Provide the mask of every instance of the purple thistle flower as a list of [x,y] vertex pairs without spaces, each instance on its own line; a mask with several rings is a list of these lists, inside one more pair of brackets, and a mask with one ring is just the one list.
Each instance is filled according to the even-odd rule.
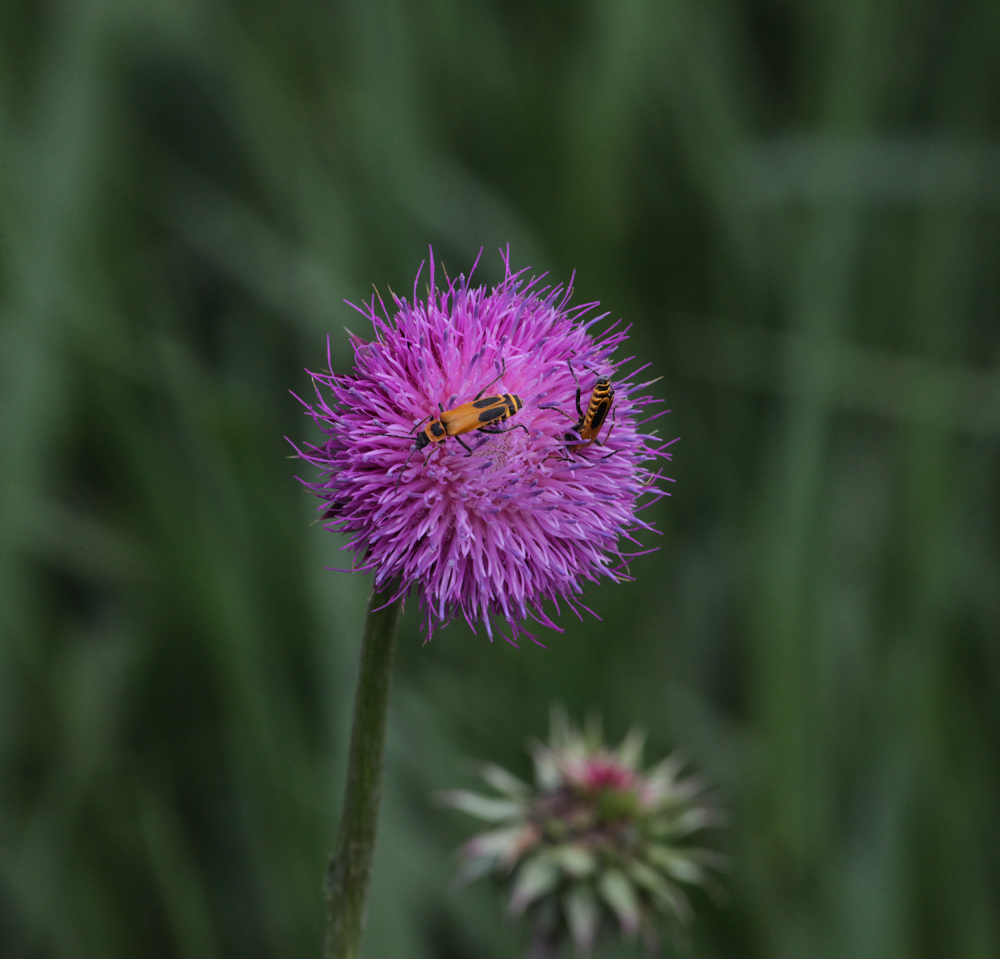
[[[507,251],[505,280],[491,291],[471,285],[464,275],[437,290],[432,254],[427,300],[418,300],[416,279],[412,302],[393,296],[395,314],[391,321],[380,297],[359,310],[374,326],[376,339],[369,343],[350,333],[357,363],[351,374],[314,373],[316,404],[303,403],[328,439],[297,452],[323,472],[318,482],[304,484],[321,498],[325,527],[347,532],[356,570],[374,571],[377,589],[398,579],[394,600],[412,588],[418,593],[429,640],[436,622],[445,623],[459,610],[472,628],[481,620],[492,640],[491,614],[509,623],[514,645],[528,616],[559,630],[542,608],[543,600],[565,601],[577,614],[584,581],[630,579],[620,539],[642,546],[631,534],[651,526],[635,517],[643,497],[669,495],[656,484],[663,476],[643,465],[669,454],[654,435],[640,432],[643,408],[656,400],[639,392],[646,386],[617,371],[624,361],[611,357],[628,335],[617,322],[598,335],[590,331],[605,315],[587,318],[598,304],[569,305],[571,286],[548,286],[511,270]],[[524,403],[520,410],[494,423],[503,433],[468,432],[417,448],[416,439],[445,412],[472,401],[484,389],[488,395],[514,394]],[[597,377],[611,376],[615,400],[597,442],[581,446],[576,399],[579,380],[584,413]]]

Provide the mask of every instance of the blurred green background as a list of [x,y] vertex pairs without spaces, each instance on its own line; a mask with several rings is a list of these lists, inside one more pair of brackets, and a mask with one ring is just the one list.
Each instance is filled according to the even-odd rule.
[[733,823],[715,842],[734,859],[727,904],[698,898],[695,957],[996,958],[1000,949],[1000,9],[995,0],[591,0],[583,2],[232,0],[4,0],[0,19],[0,955],[17,959],[318,957],[322,934],[321,877],[335,835],[367,579],[323,570],[342,563],[338,537],[318,528],[283,437],[316,437],[288,390],[309,390],[303,367],[321,368],[330,332],[336,369],[350,365],[344,324],[363,334],[363,322],[342,300],[408,288],[429,244],[458,273],[485,247],[481,281],[500,276],[499,245],[511,242],[514,265],[578,278],[576,302],[593,299],[635,324],[632,342],[673,409],[660,432],[676,436],[673,498],[653,508],[661,551],[633,562],[634,584],[595,587],[586,599],[604,620],[562,619],[566,633],[518,651],[453,625],[422,647],[415,610],[405,616],[392,700],[386,788],[365,955],[414,959],[515,958],[522,943],[489,887],[455,888],[451,852],[474,825],[432,805],[431,791],[471,783],[467,759],[488,758],[527,774],[526,741],[545,734],[550,703],[600,711],[614,740],[635,722],[649,729],[649,759],[678,748],[713,781]]

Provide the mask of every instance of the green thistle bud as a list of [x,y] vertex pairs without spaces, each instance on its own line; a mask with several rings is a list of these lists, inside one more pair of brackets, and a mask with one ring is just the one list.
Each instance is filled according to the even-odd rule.
[[693,912],[683,886],[712,886],[712,870],[722,867],[722,856],[689,844],[692,834],[722,823],[719,812],[703,801],[704,785],[694,777],[681,777],[682,763],[672,756],[646,770],[642,769],[643,735],[633,729],[615,750],[605,746],[599,725],[593,722],[582,731],[570,723],[563,712],[553,710],[549,743],[536,743],[532,749],[536,782],[531,786],[495,764],[481,767],[480,776],[498,795],[488,797],[462,789],[441,794],[442,803],[492,824],[461,847],[461,879],[467,882],[491,874],[507,887],[510,914],[528,917],[532,924],[531,958],[546,959],[557,956],[565,942],[571,941],[579,954],[588,955],[601,932],[617,927],[625,938],[640,935],[651,950],[657,948],[656,916],[665,917],[675,930],[689,926]]

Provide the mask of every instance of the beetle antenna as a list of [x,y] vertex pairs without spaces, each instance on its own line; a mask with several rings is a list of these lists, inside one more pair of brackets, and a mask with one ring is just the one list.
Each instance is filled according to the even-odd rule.
[[417,429],[419,427],[425,422],[432,419],[432,415],[429,414],[419,421],[411,430],[408,435],[412,435]]
[[474,400],[475,401],[479,400],[489,387],[501,380],[505,375],[505,358],[501,358],[502,363],[501,372],[498,376],[480,391],[476,396]]

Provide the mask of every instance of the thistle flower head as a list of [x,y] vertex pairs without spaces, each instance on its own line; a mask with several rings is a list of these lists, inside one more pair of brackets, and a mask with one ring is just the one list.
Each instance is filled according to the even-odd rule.
[[682,887],[712,884],[710,869],[722,865],[720,856],[690,844],[691,835],[720,822],[719,813],[702,799],[703,786],[695,777],[681,777],[681,763],[673,756],[644,771],[641,766],[643,736],[633,730],[615,750],[605,746],[598,726],[592,723],[584,732],[570,724],[561,712],[553,712],[550,742],[533,747],[535,784],[529,785],[498,766],[484,766],[480,774],[496,794],[491,796],[460,790],[442,794],[442,803],[492,824],[490,829],[474,837],[461,848],[461,878],[467,881],[491,874],[508,887],[510,913],[532,917],[534,952],[555,955],[564,940],[571,939],[579,953],[588,954],[602,929],[618,926],[625,937],[640,933],[652,949],[657,943],[654,918],[658,913],[672,921],[675,930],[690,924],[692,908]]
[[[586,581],[629,578],[621,540],[637,543],[632,534],[649,526],[635,516],[643,497],[666,495],[647,465],[658,456],[670,457],[654,435],[641,432],[642,408],[654,401],[614,355],[628,335],[616,324],[594,334],[594,304],[570,307],[571,287],[549,286],[510,270],[508,253],[505,280],[493,289],[472,286],[463,275],[438,288],[432,257],[427,298],[407,300],[392,295],[393,316],[376,297],[360,311],[375,327],[371,343],[351,335],[356,364],[351,374],[313,373],[317,398],[306,409],[327,436],[324,442],[299,449],[300,456],[321,469],[320,479],[305,484],[321,498],[325,526],[348,533],[355,569],[374,571],[377,589],[397,580],[396,598],[412,588],[418,594],[428,639],[434,627],[460,612],[473,628],[481,620],[492,639],[491,615],[507,621],[514,644],[528,615],[556,630],[542,603],[566,601],[576,612]],[[602,407],[586,422],[590,401]]]

